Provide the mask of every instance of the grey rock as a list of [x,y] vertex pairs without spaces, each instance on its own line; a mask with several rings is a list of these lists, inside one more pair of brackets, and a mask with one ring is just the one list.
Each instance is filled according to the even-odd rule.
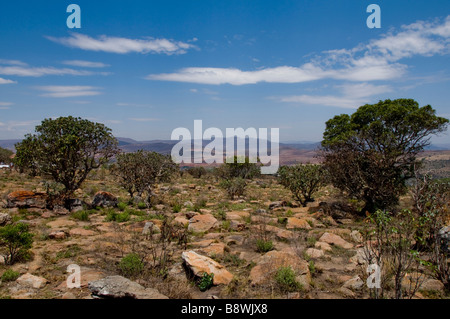
[[97,281],[89,282],[88,286],[94,298],[103,299],[168,299],[168,297],[160,293],[156,289],[150,288],[145,288],[139,284],[121,276],[109,276]]
[[10,215],[5,213],[0,213],[0,226],[3,226],[11,222],[11,220],[12,220]]

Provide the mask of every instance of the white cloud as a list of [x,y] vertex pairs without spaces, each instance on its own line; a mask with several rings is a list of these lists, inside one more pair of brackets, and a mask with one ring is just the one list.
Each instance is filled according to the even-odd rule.
[[358,84],[347,84],[336,86],[336,88],[342,91],[342,96],[325,95],[327,96],[309,95],[289,96],[278,98],[281,102],[299,103],[314,105],[318,105],[336,107],[354,109],[369,102],[371,96],[387,93],[393,91],[388,85],[380,85],[378,86],[367,83],[360,83]]
[[9,106],[13,105],[13,103],[7,102],[0,102],[0,110],[6,110],[11,108]]
[[130,118],[128,119],[133,121],[140,122],[145,122],[160,121],[160,119],[154,118]]
[[414,56],[430,56],[438,54],[450,54],[450,15],[442,22],[436,21],[431,23],[421,21],[401,27],[399,31],[387,34],[378,39],[370,41],[366,44],[360,44],[351,49],[330,50],[326,51],[300,66],[284,66],[246,71],[234,68],[220,68],[198,67],[184,68],[174,73],[154,74],[147,75],[146,79],[151,80],[184,82],[217,85],[225,84],[238,85],[253,84],[262,82],[275,83],[298,83],[324,79],[329,79],[362,82],[369,81],[390,80],[402,77],[406,73],[408,66],[398,62],[402,59]]
[[6,79],[0,78],[0,85],[3,84],[14,84],[18,82]]
[[82,67],[91,68],[102,68],[109,67],[110,65],[99,62],[95,62],[79,60],[71,60],[67,61],[63,61],[62,63],[66,65]]
[[0,60],[0,64],[10,65],[27,66],[27,64],[21,61],[17,60],[1,59]]
[[67,75],[82,76],[86,76],[96,74],[89,71],[78,70],[74,70],[69,68],[62,68],[62,69],[51,67],[32,67],[12,66],[8,66],[4,67],[0,66],[0,74],[13,76],[30,77],[40,77],[48,75]]
[[184,54],[187,50],[195,47],[195,46],[187,43],[166,39],[155,39],[151,38],[139,39],[133,39],[118,37],[111,37],[104,35],[102,35],[95,39],[89,36],[77,33],[73,33],[68,37],[63,38],[47,37],[51,41],[70,47],[91,51],[115,53],[120,54],[124,54],[132,52],[140,53],[144,54],[149,53],[154,53],[171,55],[172,54]]
[[40,96],[46,97],[61,98],[74,97],[89,96],[93,96],[102,94],[97,87],[87,86],[40,86],[36,88],[46,92],[48,92]]

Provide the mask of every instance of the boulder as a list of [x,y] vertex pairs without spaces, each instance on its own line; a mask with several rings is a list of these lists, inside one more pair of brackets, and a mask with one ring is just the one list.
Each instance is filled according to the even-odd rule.
[[189,231],[200,232],[204,232],[208,231],[217,225],[218,222],[216,218],[211,214],[207,214],[203,215],[197,215],[193,217],[189,220],[189,224],[188,229]]
[[50,239],[54,239],[61,240],[67,238],[67,234],[63,231],[54,231],[50,233],[49,236]]
[[349,249],[353,248],[353,244],[350,243],[346,241],[341,237],[338,235],[326,232],[325,232],[318,241],[323,242],[333,245],[338,246],[345,249]]
[[352,231],[350,235],[353,241],[357,243],[362,243],[363,241],[363,237],[359,231],[355,230],[353,231]]
[[87,208],[88,204],[83,201],[79,199],[69,199],[67,203],[68,206],[71,212],[76,212],[84,209],[85,205]]
[[362,289],[365,283],[364,282],[359,276],[356,276],[346,281],[342,287],[343,288],[354,290],[358,290]]
[[29,191],[15,191],[7,195],[7,208],[39,208],[44,209],[47,205],[47,196],[45,193],[41,193]]
[[332,251],[332,249],[330,245],[328,243],[317,241],[315,244],[315,248],[320,249],[325,252],[328,251]]
[[0,213],[0,226],[3,226],[11,222],[12,219],[10,215],[5,213]]
[[319,249],[312,248],[308,248],[306,251],[306,254],[310,257],[314,259],[320,258],[320,257],[324,256],[324,251]]
[[185,266],[191,271],[194,276],[199,277],[203,276],[204,273],[210,274],[214,274],[213,283],[215,285],[223,284],[227,285],[233,280],[233,276],[226,268],[215,261],[209,257],[203,256],[193,251],[187,251],[182,253],[182,258]]
[[311,227],[306,219],[301,219],[294,217],[290,218],[288,218],[286,229],[311,229]]
[[257,264],[251,271],[249,277],[252,285],[258,285],[267,283],[274,279],[276,273],[280,267],[286,267],[290,266],[295,272],[297,277],[304,277],[298,280],[309,284],[310,278],[309,266],[307,262],[296,255],[288,252],[270,251],[257,260]]
[[26,273],[18,278],[16,281],[19,284],[24,287],[38,289],[42,288],[46,285],[47,281],[46,279],[41,277],[35,276],[29,273]]
[[269,210],[273,210],[273,209],[282,207],[286,205],[286,202],[284,201],[274,201],[276,202],[271,202],[269,205]]
[[118,202],[118,199],[111,193],[103,191],[98,191],[95,195],[91,205],[93,207],[98,207],[96,206],[103,207],[116,207]]
[[169,299],[165,296],[160,293],[155,289],[149,288],[145,288],[139,284],[121,276],[111,276],[95,281],[89,282],[88,286],[94,298],[109,299]]

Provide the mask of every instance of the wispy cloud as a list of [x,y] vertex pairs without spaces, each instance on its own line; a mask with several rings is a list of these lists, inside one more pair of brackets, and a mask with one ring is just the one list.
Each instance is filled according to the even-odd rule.
[[104,52],[122,54],[130,53],[132,52],[145,54],[150,53],[164,54],[168,55],[175,54],[183,54],[189,49],[196,47],[191,44],[183,42],[166,39],[156,39],[152,38],[136,39],[132,39],[120,37],[110,37],[105,35],[101,35],[96,39],[89,36],[77,33],[71,33],[69,37],[57,38],[48,36],[47,39],[66,46],[91,51]]
[[448,54],[450,50],[450,15],[443,21],[425,22],[421,21],[401,27],[399,31],[390,33],[364,44],[360,44],[352,49],[346,49],[326,51],[300,66],[284,66],[247,71],[234,68],[222,68],[196,67],[184,68],[174,73],[154,74],[147,75],[146,79],[151,80],[170,81],[218,85],[225,84],[238,85],[253,84],[262,82],[275,83],[298,83],[324,79],[330,79],[361,82],[383,80],[390,80],[402,77],[407,71],[408,66],[399,62],[403,59],[415,56],[430,56],[438,54]]
[[10,106],[14,104],[10,102],[0,102],[0,110],[5,110],[10,109]]
[[102,68],[109,67],[110,65],[99,62],[95,62],[79,60],[70,60],[68,61],[63,61],[62,64],[73,66],[91,68]]
[[[81,76],[86,76],[99,74],[102,75],[106,75],[111,74],[106,72],[101,72],[101,73],[83,70],[76,70],[69,68],[42,67],[33,67],[23,62],[14,60],[0,60],[0,74],[3,75],[13,76],[28,77],[39,77],[51,75],[56,75],[60,76],[64,75]],[[5,80],[0,78],[0,84],[13,83],[17,83],[10,80]],[[7,81],[6,83],[2,83],[3,81]]]
[[40,86],[35,88],[39,90],[47,92],[47,93],[40,95],[44,97],[61,98],[75,97],[88,96],[93,96],[103,94],[98,90],[101,88],[90,86]]
[[13,84],[17,83],[16,81],[8,80],[9,79],[0,78],[0,85],[3,84]]
[[278,99],[282,102],[298,103],[310,105],[318,105],[336,107],[354,109],[369,102],[370,101],[370,97],[381,94],[391,92],[392,90],[388,85],[380,85],[378,86],[367,83],[361,83],[357,84],[348,84],[336,86],[337,89],[341,90],[342,95],[327,95],[323,96],[315,95],[309,95],[289,96],[272,99]]
[[160,121],[160,119],[154,118],[130,118],[128,119],[133,121],[140,122],[147,122]]

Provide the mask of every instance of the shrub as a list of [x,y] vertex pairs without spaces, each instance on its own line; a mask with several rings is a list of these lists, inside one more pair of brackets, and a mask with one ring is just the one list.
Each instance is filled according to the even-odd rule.
[[276,281],[279,286],[280,289],[284,291],[289,292],[297,291],[302,289],[302,285],[296,281],[296,276],[294,270],[289,266],[287,267],[280,267],[277,272],[275,278]]
[[200,177],[206,174],[206,169],[203,167],[191,167],[187,169],[187,171],[192,177],[197,178],[202,178]]
[[107,214],[106,221],[114,221],[119,223],[129,221],[130,219],[130,215],[128,211],[122,212],[123,213],[118,213],[113,210],[109,210]]
[[15,281],[20,275],[20,273],[15,271],[11,269],[7,269],[3,274],[1,277],[1,280],[4,282]]
[[128,206],[127,203],[123,202],[119,202],[117,206],[118,207],[120,211],[124,211],[127,207]]
[[181,211],[182,207],[182,204],[174,204],[172,208],[173,213],[177,213]]
[[31,247],[33,242],[33,235],[28,230],[28,225],[21,223],[5,225],[4,227],[0,228],[0,247],[6,247],[7,253],[5,257],[5,263],[11,265],[18,259],[27,255],[28,251]]
[[139,209],[143,209],[147,208],[147,205],[143,202],[139,202],[138,205],[137,205]]
[[227,193],[229,197],[233,200],[236,196],[240,196],[244,195],[247,184],[245,180],[244,179],[239,177],[240,178],[236,178],[224,180],[220,183],[220,187],[221,187],[226,190]]
[[315,200],[312,197],[314,193],[318,191],[320,187],[325,186],[325,177],[324,170],[321,165],[309,164],[303,165],[302,163],[294,166],[283,166],[278,170],[279,183],[291,191],[295,198],[302,206],[306,207],[307,203]]
[[203,292],[207,290],[213,286],[213,283],[214,273],[209,274],[205,273],[204,273],[202,277],[200,279],[198,283],[199,290]]
[[269,240],[267,241],[262,239],[258,239],[256,242],[257,250],[258,252],[263,253],[273,250],[273,242]]
[[131,253],[122,258],[119,264],[120,271],[121,271],[124,276],[129,277],[134,277],[138,275],[142,272],[144,268],[144,264],[141,258],[138,254],[132,253]]
[[89,211],[83,210],[80,211],[72,213],[72,218],[82,221],[89,221]]

